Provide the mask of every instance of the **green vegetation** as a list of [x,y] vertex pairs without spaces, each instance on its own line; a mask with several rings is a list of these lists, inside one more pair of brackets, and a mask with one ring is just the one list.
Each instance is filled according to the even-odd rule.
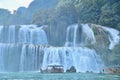
[[[21,7],[13,14],[9,14],[11,13],[7,10],[0,9],[1,14],[0,15],[0,24],[30,24],[32,23],[40,25],[46,24],[49,25],[53,24],[51,25],[61,24],[61,21],[64,25],[64,23],[68,25],[75,23],[90,23],[99,24],[105,26],[112,27],[117,29],[120,30],[120,9],[119,11],[120,5],[120,1],[118,0],[51,0],[49,3],[49,0],[34,0],[29,6],[28,8]],[[7,16],[2,16],[5,15]]]
[[119,64],[120,66],[120,44],[118,44],[111,52],[109,56],[111,56],[107,59],[109,60],[109,64],[114,64],[118,65]]
[[[55,7],[51,17],[46,18],[47,17],[42,17],[42,15],[41,16],[43,21],[45,19],[45,22],[42,23],[48,23],[49,20],[49,24],[50,23],[54,22],[54,26],[57,22],[57,24],[61,23],[61,21],[67,23],[65,24],[70,24],[68,25],[79,22],[80,23],[90,23],[99,24],[101,25],[110,27],[115,28],[119,30],[120,30],[120,9],[119,11],[120,5],[120,1],[118,0],[61,0],[57,3],[59,4]],[[37,15],[41,15],[40,14],[36,14],[41,12],[41,11],[39,12],[39,10],[33,17],[34,20],[33,23],[40,22],[42,21],[37,19],[39,18],[38,17],[36,18]],[[52,12],[49,10],[48,9],[47,13],[50,13]],[[42,12],[44,13],[42,14],[46,14],[46,12]],[[46,15],[43,15],[44,16]]]

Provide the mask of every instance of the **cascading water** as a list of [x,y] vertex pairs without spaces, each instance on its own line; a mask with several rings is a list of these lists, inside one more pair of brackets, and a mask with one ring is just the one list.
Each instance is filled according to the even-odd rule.
[[67,69],[71,69],[69,68],[73,66],[76,68],[77,72],[81,72],[85,73],[86,71],[98,73],[101,71],[99,70],[102,70],[104,66],[101,60],[94,50],[83,47],[84,48],[80,47],[58,47],[60,48],[54,47],[50,47],[52,48],[47,48],[45,51],[43,63],[42,69],[46,69],[48,65],[63,65],[64,67],[65,72]]
[[[77,32],[78,24],[72,24],[74,25],[70,25],[67,29],[67,31],[66,42],[65,46],[76,46],[77,45],[76,42],[76,36]],[[72,30],[74,30],[74,33],[72,34],[74,38],[73,37],[71,41],[70,39],[70,30],[74,29]]]
[[102,27],[106,32],[107,36],[108,35],[110,43],[109,45],[109,49],[113,49],[115,45],[119,43],[120,40],[119,31],[112,28]]
[[0,70],[3,71],[4,69],[3,57],[2,48],[1,43],[0,46]]
[[41,67],[42,61],[43,49],[41,46],[41,44],[45,45],[48,44],[47,37],[45,31],[41,28],[40,28],[35,25],[24,25],[18,26],[13,25],[9,26],[0,26],[0,71],[7,71],[5,72],[14,71],[30,71],[39,70],[40,65]]
[[[81,72],[84,73],[88,71],[89,72],[99,73],[104,67],[104,65],[100,57],[99,57],[94,49],[90,49],[82,46],[85,46],[87,44],[87,40],[88,40],[92,41],[90,43],[92,44],[96,42],[96,40],[94,34],[94,33],[90,27],[86,24],[82,24],[82,28],[80,28],[79,29],[78,24],[73,24],[75,25],[68,26],[67,31],[66,39],[66,43],[65,46],[67,47],[53,47],[45,49],[44,56],[43,64],[42,68],[43,70],[47,68],[47,66],[52,65],[63,65],[65,71],[69,69],[73,66],[74,66],[77,72]],[[81,35],[80,39],[83,39],[81,40],[79,41],[81,42],[76,42],[78,41],[77,38]],[[78,30],[81,29],[83,30]],[[69,46],[71,47],[68,47]]]
[[20,70],[19,68],[20,71],[24,71],[25,60],[26,54],[26,45],[23,45],[21,54],[20,59]]
[[[90,27],[89,28],[88,24],[81,24],[81,30],[79,30],[78,25],[79,24],[73,24],[75,25],[68,26],[67,30],[66,41],[65,46],[83,46],[87,44],[87,43],[94,44],[96,41],[94,34],[94,33]],[[72,37],[72,40],[69,39]],[[78,41],[79,36],[80,38]],[[80,31],[79,33],[77,32]]]
[[30,26],[26,25],[22,25],[22,27],[20,29],[18,35],[19,33],[18,37],[19,35],[18,40],[19,43],[24,43],[37,44],[47,44],[47,39],[45,31],[41,28],[37,28],[35,25],[28,25]]
[[11,43],[15,43],[15,26],[13,25],[11,25],[8,30],[9,30],[8,33],[8,42]]
[[91,44],[94,44],[96,41],[94,33],[92,29],[90,28],[88,24],[81,24],[82,26],[82,34],[85,34],[86,35],[85,40],[85,42],[90,41],[91,41]]
[[[66,42],[65,46],[61,47],[52,47],[45,45],[48,44],[46,33],[43,29],[43,28],[48,26],[37,27],[36,25],[29,25],[13,26],[15,25],[7,26],[0,26],[0,72],[3,71],[9,72],[14,71],[31,71],[40,70],[40,66],[43,70],[45,69],[50,65],[63,65],[65,71],[66,71],[72,67],[73,66],[74,66],[77,72],[82,72],[84,73],[88,71],[98,73],[103,69],[104,65],[99,55],[98,56],[96,52],[94,49],[90,49],[85,46],[88,44],[93,44],[97,42],[95,38],[94,32],[88,24],[81,24],[81,27],[78,26],[78,24],[76,24],[69,26],[67,29]],[[118,32],[110,29],[106,28],[104,28],[105,31],[110,33],[109,34],[113,37],[112,38],[108,35],[111,42],[112,49],[118,42]]]

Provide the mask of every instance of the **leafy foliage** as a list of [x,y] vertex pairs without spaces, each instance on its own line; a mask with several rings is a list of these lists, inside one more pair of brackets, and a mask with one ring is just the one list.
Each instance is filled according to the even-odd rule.
[[[120,5],[120,1],[118,0],[51,0],[49,3],[49,0],[34,0],[29,6],[28,8],[20,7],[16,12],[16,14],[11,15],[10,12],[2,12],[0,19],[0,24],[7,24],[7,23],[11,24],[15,21],[17,21],[17,22],[13,24],[28,24],[32,23],[40,25],[47,24],[51,25],[51,24],[55,25],[57,24],[61,24],[62,22],[70,25],[71,24],[79,22],[80,23],[92,23],[99,24],[105,26],[112,27],[117,29],[120,30],[120,9],[119,11]],[[7,15],[5,16],[3,18],[3,15]],[[9,15],[9,20],[8,18]],[[5,21],[7,22],[2,22]]]
[[[54,24],[58,23],[62,21],[66,22],[67,24],[78,23],[76,22],[85,23],[92,23],[99,24],[105,26],[112,27],[117,29],[120,30],[120,9],[119,11],[120,5],[120,1],[118,0],[60,0],[56,8],[55,9],[55,10],[52,17],[50,17],[51,22],[54,22]],[[36,21],[37,21],[40,22],[37,18],[36,16]],[[47,24],[47,22],[49,20],[45,20]],[[37,15],[39,14],[34,14]],[[34,20],[35,22],[35,17]]]
[[39,11],[33,16],[32,23],[39,25],[44,25],[49,24],[51,20],[50,20],[54,11],[53,9],[47,9],[49,10],[44,10],[40,11],[42,10]]
[[104,5],[101,9],[102,11],[99,22],[100,24],[112,27],[120,29],[118,27],[120,26],[118,26],[120,19],[120,10],[119,12],[120,5],[120,1],[118,2],[108,3]]

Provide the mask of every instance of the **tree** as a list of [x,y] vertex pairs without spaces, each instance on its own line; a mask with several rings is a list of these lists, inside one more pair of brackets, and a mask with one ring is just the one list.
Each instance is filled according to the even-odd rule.
[[33,24],[41,25],[45,25],[50,23],[51,16],[54,11],[53,9],[49,9],[45,10],[41,10],[39,11],[33,16],[32,21]]
[[101,6],[104,5],[105,0],[100,1],[102,0],[81,0],[79,4],[76,5],[77,10],[79,15],[79,21],[83,23],[96,23],[97,24],[100,17],[101,11]]
[[[116,28],[120,30],[119,26],[120,27],[119,24],[120,24],[119,20],[120,21],[120,11],[119,11],[119,8],[120,8],[120,1],[119,2],[116,1],[116,2],[115,1],[114,2],[113,1],[111,2],[106,3],[101,9],[102,10],[101,16],[100,16],[99,24],[111,27],[113,28]],[[113,3],[112,3],[113,2]]]
[[57,21],[58,22],[63,21],[70,25],[70,24],[77,23],[77,12],[75,7],[73,3],[71,1],[69,2],[62,3],[61,1],[61,4],[59,3],[56,9],[56,14],[57,16],[56,15]]

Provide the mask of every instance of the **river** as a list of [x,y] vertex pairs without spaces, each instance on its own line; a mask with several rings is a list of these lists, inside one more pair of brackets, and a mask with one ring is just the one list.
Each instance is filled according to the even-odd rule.
[[0,73],[0,80],[120,80],[120,74],[112,75],[104,74],[100,74],[86,73],[51,73],[53,74],[49,73],[50,74],[46,73],[48,74],[44,73],[44,74],[37,72],[15,72],[11,73]]

